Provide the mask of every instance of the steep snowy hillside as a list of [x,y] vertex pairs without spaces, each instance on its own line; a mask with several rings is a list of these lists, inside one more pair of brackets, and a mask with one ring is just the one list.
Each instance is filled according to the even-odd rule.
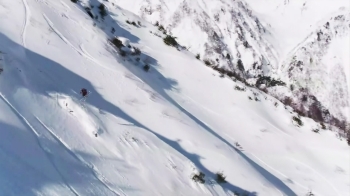
[[318,28],[320,21],[328,19],[333,15],[345,9],[349,9],[350,5],[350,2],[346,0],[245,0],[252,9],[257,17],[266,23],[269,30],[273,36],[271,37],[270,42],[278,52],[280,62],[285,60],[286,55],[291,51],[313,31]]
[[[283,63],[281,67],[281,74],[290,85],[294,85],[295,92],[302,88],[309,94],[316,97],[328,111],[328,115],[330,114],[336,117],[341,121],[345,120],[350,121],[350,108],[349,104],[350,98],[350,57],[349,52],[350,44],[349,40],[350,32],[350,10],[345,10],[343,13],[339,12],[327,20],[323,21],[323,24],[309,35],[303,42],[299,44],[297,48],[291,52],[289,57]],[[303,97],[299,97],[299,102],[303,102]],[[327,114],[323,114],[323,118],[327,120]],[[345,123],[339,126],[344,129]],[[330,123],[335,125],[335,121]],[[320,121],[323,121],[320,115]]]
[[[0,194],[8,196],[29,195],[82,195],[86,196],[117,195],[189,195],[193,196],[214,195],[250,195],[254,196],[305,195],[310,191],[318,196],[348,196],[350,186],[349,149],[347,142],[338,138],[334,132],[319,129],[317,123],[308,118],[301,117],[277,100],[254,88],[248,87],[238,81],[234,81],[205,66],[190,52],[165,45],[157,28],[128,11],[122,9],[113,1],[84,0],[74,3],[70,0],[53,1],[49,0],[0,0]],[[79,92],[84,87],[90,92],[85,99]],[[218,181],[217,175],[221,171],[225,178]]]
[[[278,61],[275,51],[267,40],[265,35],[270,34],[243,1],[221,0],[210,1],[200,0],[176,0],[172,1],[156,0],[151,0],[147,1],[143,0],[130,1],[124,0],[113,0],[117,5],[129,10],[150,22],[154,24],[157,22],[165,28],[167,32],[178,38],[179,43],[187,47],[189,51],[195,54],[199,54],[200,59],[209,61],[211,66],[218,66],[235,72],[247,71],[249,77],[261,74],[270,74],[274,73]],[[244,63],[241,67],[236,64],[240,60]]]
[[[349,43],[338,38],[326,41],[331,45],[339,45],[336,43],[345,43],[343,51],[344,56],[340,57],[344,63],[338,63],[338,71],[324,71],[323,75],[318,74],[319,70],[310,75],[310,71],[315,70],[308,63],[301,61],[305,64],[303,71],[298,72],[297,76],[291,76],[285,67],[287,62],[295,62],[291,58],[298,55],[294,53],[303,45],[307,45],[310,37],[314,37],[332,16],[346,15],[350,13],[350,2],[346,0],[298,0],[294,1],[284,0],[216,0],[212,1],[196,0],[176,0],[172,1],[162,0],[138,0],[134,1],[120,0],[112,0],[118,5],[138,15],[144,19],[155,24],[160,24],[159,30],[166,28],[165,32],[176,37],[178,41],[207,65],[237,78],[243,81],[247,80],[249,84],[254,84],[263,76],[268,76],[287,83],[288,87],[276,90],[275,86],[264,90],[295,109],[303,116],[308,116],[320,122],[330,123],[346,132],[345,123],[349,112],[348,103],[348,91],[346,85],[330,88],[335,84],[350,80],[346,75],[340,79],[334,79],[333,75],[344,70],[349,70],[349,56],[346,52]],[[320,47],[312,48],[305,56],[316,56],[324,60],[311,63],[320,69],[327,60],[325,54],[329,56],[333,53],[338,53],[337,47],[329,47],[321,44]],[[334,36],[339,37],[337,28],[347,28],[350,24],[347,19],[336,25],[330,25],[327,30],[333,32]],[[315,101],[306,103],[299,98],[305,95],[315,97]],[[323,77],[327,74],[327,84],[321,85],[313,85]],[[325,114],[314,114],[319,112],[309,112],[309,108],[312,104]],[[298,91],[289,90],[289,85],[295,85]],[[298,66],[294,63],[289,63],[291,70]],[[343,38],[349,37],[345,31]],[[291,98],[295,101],[284,101]],[[299,79],[298,84],[293,84]],[[328,99],[331,94],[332,99]],[[329,67],[333,67],[328,63]]]

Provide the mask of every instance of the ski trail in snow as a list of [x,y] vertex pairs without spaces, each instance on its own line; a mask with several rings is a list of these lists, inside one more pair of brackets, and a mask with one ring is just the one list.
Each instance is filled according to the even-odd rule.
[[92,57],[84,52],[85,51],[80,50],[77,48],[65,37],[56,29],[50,19],[44,14],[43,15],[44,19],[45,19],[49,26],[56,34],[56,35],[68,45],[79,54],[84,57],[91,61],[97,65],[101,67],[110,71],[112,71],[121,74],[120,72],[114,69],[112,69],[101,64],[96,60]]
[[[188,101],[189,100],[193,103],[210,112],[214,114],[230,121],[232,121],[232,119],[230,119],[223,115],[219,113],[209,109],[201,104],[190,97],[186,95],[184,95],[174,94],[186,100],[186,97]],[[284,132],[277,127],[275,126],[271,123],[261,117],[257,114],[255,112],[251,111],[252,115],[253,114],[262,120],[267,123],[274,128],[283,134],[289,137],[293,137],[292,136]]]
[[69,185],[66,180],[61,173],[57,167],[55,163],[51,158],[49,153],[45,149],[42,145],[40,141],[38,132],[35,129],[27,120],[12,104],[0,93],[0,96],[5,103],[16,113],[31,130],[33,135],[39,146],[42,150],[46,156],[49,161],[55,169],[58,174],[61,178],[64,183],[67,187],[75,196],[79,196],[79,195],[74,189],[74,188]]
[[65,2],[61,1],[60,2],[61,4],[69,10],[70,10],[70,8]]
[[29,18],[30,16],[30,12],[29,7],[26,0],[22,0],[24,6],[25,16],[24,24],[21,35],[22,40],[22,44],[25,48],[26,46],[25,38],[26,36],[26,31],[28,23]]
[[[245,154],[249,154],[250,155],[256,159],[267,167],[269,168],[281,176],[288,179],[292,179],[291,178],[279,171],[265,162],[260,158],[254,154],[250,152],[245,150]],[[308,191],[309,189],[310,188],[306,187],[300,183],[293,180],[292,180],[294,184],[295,184],[300,187]],[[230,136],[226,134],[225,134],[228,138],[234,141],[238,141],[236,140]],[[317,192],[313,191],[316,195],[318,195],[322,196],[323,195]],[[279,192],[281,191],[276,188]],[[292,158],[287,157],[290,159]],[[282,192],[281,195],[283,195]]]
[[289,157],[287,158],[293,161],[302,165],[303,165],[311,170],[324,180],[324,181],[328,183],[337,194],[339,196],[340,196],[339,191],[334,187],[332,183],[327,180],[327,179],[314,169],[306,164],[302,162],[292,158]]
[[[56,141],[59,144],[65,149],[68,154],[69,154],[78,161],[87,167],[91,169],[92,169],[92,174],[100,181],[102,185],[108,189],[114,194],[118,196],[120,196],[120,194],[118,193],[113,189],[109,186],[108,187],[107,182],[104,181],[106,180],[101,179],[100,175],[101,176],[104,177],[96,170],[94,165],[91,165],[88,163],[82,158],[74,153],[68,145],[61,139],[48,127],[37,117],[35,115],[35,117],[38,121],[48,132]],[[121,192],[125,195],[124,191],[119,188]]]

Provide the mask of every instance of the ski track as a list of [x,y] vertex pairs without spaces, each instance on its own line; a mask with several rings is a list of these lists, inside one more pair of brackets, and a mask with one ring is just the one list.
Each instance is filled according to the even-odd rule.
[[[213,114],[214,114],[230,121],[232,121],[232,119],[228,119],[227,117],[222,115],[219,113],[209,109],[204,106],[190,97],[184,94],[185,95],[181,95],[175,94],[178,96],[184,99],[185,101],[187,97],[187,101],[188,100],[204,109],[212,113]],[[259,118],[267,123],[275,129],[282,133],[283,134],[291,138],[292,136],[284,132],[277,127],[273,125],[273,124],[262,118],[257,114],[254,112],[252,111],[250,112]]]
[[[250,152],[245,150],[246,153],[244,154],[249,154],[257,160],[281,176],[285,178],[290,179],[294,182],[293,183],[302,188],[306,190],[306,191],[310,190],[309,188],[304,186],[300,183],[294,180],[276,169],[265,162],[260,158],[254,154]],[[228,138],[234,141],[238,141],[236,140],[230,136],[226,134],[225,134]],[[317,192],[313,191],[316,195],[322,196],[324,195]],[[299,162],[295,160],[288,157],[290,159],[294,161]],[[279,192],[280,192],[280,190],[276,188]],[[303,164],[304,163],[298,162],[301,164]],[[282,192],[281,195],[283,195]]]
[[56,35],[68,45],[79,54],[84,57],[91,61],[97,65],[103,68],[116,73],[121,74],[120,72],[114,69],[112,69],[101,64],[89,55],[78,49],[66,38],[56,29],[50,19],[44,14],[43,15],[43,16],[49,26],[56,34]]
[[[177,94],[176,95],[184,99],[186,97],[192,102],[206,110],[214,114],[224,118],[228,118],[224,116],[223,116],[216,112],[209,109],[195,101],[190,97],[186,95],[182,96]],[[276,172],[282,176],[286,178],[290,178],[288,177],[282,173],[270,166],[266,163],[262,161],[262,160],[252,153],[248,152],[247,154],[250,154],[261,162],[269,168]],[[276,129],[288,136],[291,137],[289,134],[285,133],[270,123],[268,121],[268,123]],[[308,188],[304,186],[299,183],[295,183],[299,186],[306,190],[310,190]],[[144,83],[141,79],[136,76],[136,78],[140,80],[140,83],[144,84]],[[202,123],[209,127],[211,127],[206,123],[204,123],[204,122],[200,120]],[[283,196],[283,194],[279,189],[275,187],[276,191],[277,189]],[[261,117],[254,113],[254,115],[258,116],[260,119]],[[317,195],[322,195],[318,193],[317,193]],[[267,121],[263,119],[263,120],[267,122]],[[238,148],[237,150],[239,150]],[[293,182],[295,182],[294,180]]]
[[[334,187],[332,183],[327,180],[327,179],[314,169],[306,164],[302,162],[292,158],[289,157],[287,158],[295,162],[305,166],[306,167],[310,169],[320,177],[331,186],[333,190],[337,193],[338,196],[342,196],[338,193],[340,192]],[[319,195],[318,193],[317,195]]]
[[2,99],[23,121],[31,130],[31,132],[33,135],[39,146],[42,150],[46,156],[49,161],[55,169],[58,175],[59,175],[66,186],[75,196],[79,196],[75,189],[68,184],[67,181],[61,173],[58,168],[54,161],[51,158],[49,153],[45,149],[42,145],[40,141],[38,132],[35,129],[27,120],[12,104],[0,93],[0,96]]
[[[63,141],[48,127],[37,117],[35,117],[38,121],[48,132],[56,141],[59,144],[66,150],[66,152],[76,159],[78,161],[87,167],[91,169],[92,174],[100,181],[102,185],[108,189],[114,194],[117,196],[120,196],[120,194],[118,193],[113,189],[109,186],[106,184],[109,182],[104,182],[106,181],[99,176],[101,176],[104,178],[102,174],[99,173],[97,169],[95,169],[95,166],[88,163],[82,158],[74,153],[68,145]],[[122,189],[118,188],[122,191],[123,195],[126,195]]]
[[22,0],[24,8],[25,16],[24,24],[21,35],[22,39],[22,44],[25,48],[26,47],[26,43],[25,39],[26,35],[26,31],[28,23],[28,21],[30,16],[30,12],[29,7],[26,0]]
[[65,2],[61,1],[60,2],[63,6],[67,8],[67,10],[70,10],[70,8]]

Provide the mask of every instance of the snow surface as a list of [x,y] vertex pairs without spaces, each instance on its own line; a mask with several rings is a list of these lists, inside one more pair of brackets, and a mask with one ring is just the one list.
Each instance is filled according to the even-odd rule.
[[[54,1],[40,0],[0,0],[0,67],[4,70],[0,75],[0,195],[197,195],[231,195],[235,192],[261,196],[282,195],[304,195],[310,190],[318,196],[347,196],[350,188],[349,148],[345,141],[340,141],[334,132],[322,130],[317,134],[311,131],[318,126],[313,120],[302,118],[304,126],[296,127],[291,120],[295,114],[284,108],[282,104],[271,97],[249,88],[244,92],[233,90],[236,85],[243,86],[227,78],[220,78],[218,73],[205,66],[190,53],[166,46],[161,39],[149,32],[158,32],[155,27],[129,12],[115,6],[110,2],[102,1],[108,7],[108,14],[103,21],[95,22],[87,15],[82,5],[94,5],[96,11],[99,2],[95,0],[74,4],[69,0]],[[142,53],[139,63],[128,56],[123,58],[106,40],[112,37],[111,27],[116,29],[114,36],[122,37],[124,42],[141,49]],[[206,173],[206,184],[200,184],[191,180],[191,175],[199,171]],[[215,173],[220,171],[227,176],[225,184],[215,183]],[[85,102],[78,93],[81,88],[87,88],[90,93]],[[140,21],[143,26],[137,27],[126,24],[125,20]],[[144,72],[142,67],[146,63],[151,65],[150,72]]]
[[[200,60],[208,60],[214,66],[238,73],[242,71],[237,65],[240,59],[244,68],[243,76],[251,84],[255,84],[257,78],[263,75],[283,80],[287,85],[286,89],[279,88],[277,93],[274,88],[267,89],[269,93],[280,100],[284,100],[286,96],[290,96],[294,101],[295,108],[302,108],[303,114],[308,117],[310,104],[306,104],[297,94],[289,89],[290,85],[294,85],[296,91],[305,89],[319,101],[317,105],[330,112],[330,115],[339,120],[349,122],[350,110],[349,105],[350,95],[348,80],[350,55],[347,51],[350,21],[348,17],[350,10],[350,1],[346,0],[214,0],[208,1],[198,0],[112,0],[119,6],[136,14],[147,21],[154,23],[158,22],[165,27],[168,34],[174,35],[179,43],[187,47],[188,51],[200,55]],[[296,63],[292,63],[294,56],[302,65],[299,70],[292,74],[288,71],[290,67],[296,67]],[[320,40],[327,43],[318,44],[319,40],[315,41],[320,31],[325,32],[326,29],[327,35]],[[337,64],[334,66],[334,59],[328,58],[334,53],[337,58]],[[333,19],[341,16],[346,17],[338,21]],[[309,63],[311,58],[318,56],[313,63]],[[326,22],[330,23],[329,28],[325,29]],[[322,47],[314,47],[311,41]],[[307,45],[312,46],[305,51]],[[313,119],[320,119],[312,115]],[[342,75],[339,78],[333,76]],[[332,130],[338,130],[334,126]],[[341,132],[347,132],[342,128]],[[324,115],[323,119],[329,118]],[[309,74],[310,69],[313,73]]]

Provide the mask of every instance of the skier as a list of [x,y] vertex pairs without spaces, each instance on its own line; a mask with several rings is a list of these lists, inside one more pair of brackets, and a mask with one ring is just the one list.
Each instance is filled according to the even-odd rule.
[[82,88],[80,92],[80,95],[81,93],[83,97],[85,97],[89,94],[88,93],[87,89],[83,88]]

